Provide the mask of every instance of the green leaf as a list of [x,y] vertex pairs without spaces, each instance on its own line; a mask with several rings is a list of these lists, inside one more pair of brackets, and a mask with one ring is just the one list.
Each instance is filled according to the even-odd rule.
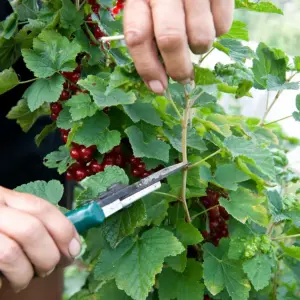
[[11,2],[14,9],[17,11],[20,21],[24,21],[28,19],[34,19],[37,17],[38,7],[37,0],[22,0],[18,1],[13,1]]
[[269,256],[265,254],[259,254],[259,255],[247,261],[243,264],[243,269],[244,271],[247,275],[255,289],[257,291],[261,290],[267,286],[268,286],[269,282],[272,277],[272,272],[273,262]]
[[[102,287],[97,291],[96,296],[98,298],[89,298],[89,300],[107,299],[112,300],[130,300],[133,298],[128,297],[125,292],[120,290],[117,286],[115,282],[116,281],[110,281],[106,283],[100,286]],[[79,300],[83,300],[81,297]]]
[[18,16],[16,13],[12,13],[2,22],[1,23],[3,24],[0,24],[0,37],[2,37],[6,39],[10,39],[15,33],[18,28]]
[[111,247],[114,248],[126,237],[133,233],[136,228],[141,226],[146,217],[146,213],[143,201],[139,201],[132,206],[128,208],[123,209],[123,210],[107,219],[101,227],[104,235],[106,239],[110,244]]
[[55,205],[57,205],[60,201],[63,195],[64,190],[63,186],[59,181],[55,180],[52,180],[48,182],[42,181],[37,181],[22,185],[16,188],[15,190],[22,193],[26,193],[37,196],[38,197],[48,201],[49,202]]
[[71,114],[68,107],[64,107],[62,111],[60,113],[56,121],[57,127],[63,129],[67,130],[72,128],[73,124]]
[[246,41],[250,40],[249,39],[248,31],[246,27],[248,26],[244,23],[236,20],[234,20],[232,26],[230,30],[227,34],[222,35],[220,38],[222,39],[226,38],[233,39],[238,39]]
[[41,132],[37,135],[35,137],[35,142],[38,147],[40,146],[42,142],[50,133],[54,132],[57,128],[55,122],[54,122],[50,124],[45,126]]
[[250,219],[254,222],[263,226],[266,226],[268,223],[268,218],[267,211],[263,205],[260,205],[265,201],[265,197],[260,197],[251,193],[250,191],[245,189],[240,188],[236,191],[229,192],[229,196],[230,200],[223,198],[220,199],[220,203],[226,210],[230,214],[236,219],[242,223],[245,224],[248,219]]
[[280,243],[280,245],[285,255],[289,256],[295,259],[300,261],[300,247],[298,246],[294,246],[294,245],[289,247],[284,245],[284,243]]
[[204,295],[204,286],[199,282],[202,278],[201,274],[202,264],[194,260],[190,259],[187,262],[187,267],[183,273],[178,273],[169,268],[163,270],[163,272],[159,276],[159,300],[170,300],[174,299],[183,300],[202,300]]
[[285,59],[282,58],[278,59],[275,57],[275,53],[267,46],[263,43],[260,43],[256,51],[257,58],[253,60],[253,65],[252,69],[254,74],[255,80],[255,88],[260,89],[266,89],[268,85],[268,75],[272,75],[273,77],[277,77],[277,82],[285,83],[286,79],[286,64]]
[[99,197],[102,193],[106,192],[108,188],[115,184],[122,184],[127,185],[129,182],[128,178],[124,170],[118,167],[114,166],[107,166],[104,171],[95,175],[89,177],[81,181],[81,186],[85,189],[79,194],[78,199],[79,201],[86,200],[95,199]]
[[98,151],[102,154],[106,153],[113,149],[114,147],[119,145],[121,141],[121,135],[119,131],[113,130],[111,131],[107,129],[98,134],[97,141],[98,141],[96,144]]
[[249,179],[250,179],[249,176],[237,168],[235,164],[231,163],[230,164],[218,165],[216,171],[214,175],[213,181],[214,181],[219,185],[220,185],[226,189],[231,190],[237,190],[238,188],[238,183],[243,182]]
[[194,66],[194,80],[197,86],[198,85],[203,86],[207,85],[211,85],[216,84],[221,82],[219,81],[211,70],[206,68],[202,68],[197,66]]
[[146,210],[146,214],[145,225],[149,226],[149,225],[153,224],[157,226],[159,226],[163,221],[167,215],[167,212],[169,207],[169,203],[172,201],[177,200],[175,199],[166,195],[160,194],[159,193],[166,193],[170,190],[167,186],[163,185],[162,188],[157,191],[158,193],[152,193],[148,195],[142,199],[143,202]]
[[177,238],[181,241],[184,246],[193,245],[195,245],[203,241],[203,238],[199,230],[191,224],[190,223],[186,223],[185,220],[179,220],[176,224],[176,229],[175,234]]
[[3,70],[9,68],[18,60],[21,55],[20,46],[16,41],[16,40],[12,38],[8,40],[4,38],[0,38],[0,70]]
[[[171,144],[177,151],[181,153],[182,151],[182,140],[181,142],[182,136],[182,130],[181,125],[176,125],[176,126],[171,129],[173,130],[165,128],[164,131],[165,136],[166,136]],[[202,138],[198,135],[197,131],[193,128],[188,128],[187,145],[189,147],[200,151],[203,152],[207,149],[206,145]]]
[[94,271],[94,277],[98,280],[104,280],[115,279],[118,288],[125,291],[127,295],[131,297],[135,300],[142,300],[146,298],[155,282],[155,278],[156,274],[160,273],[163,267],[164,259],[169,256],[174,256],[179,254],[185,250],[180,242],[169,231],[159,228],[153,228],[143,233],[142,236],[135,240],[130,238],[126,239],[115,249],[106,249],[102,251],[99,258]]
[[38,37],[34,39],[33,44],[33,50],[29,49],[23,49],[22,52],[25,62],[28,68],[33,72],[36,77],[45,78],[51,76],[55,73],[59,71],[65,71],[69,72],[74,70],[76,67],[76,62],[75,60],[78,54],[82,50],[75,40],[71,42],[65,37],[54,31],[48,30],[44,30]]
[[135,94],[132,92],[127,92],[127,93],[120,89],[113,89],[110,93],[106,93],[106,81],[99,77],[93,75],[89,75],[86,79],[79,81],[78,84],[82,86],[82,87],[90,92],[94,100],[99,107],[107,107],[114,106],[122,104],[122,105],[131,104],[135,102],[136,98]]
[[139,102],[129,105],[125,105],[123,106],[125,111],[132,120],[135,124],[136,123],[142,120],[143,121],[152,125],[157,126],[162,126],[162,122],[159,115],[152,105],[149,103],[144,103]]
[[70,154],[68,148],[64,146],[61,146],[58,151],[53,152],[47,155],[44,160],[44,165],[49,168],[56,168],[58,169],[58,173],[61,174],[65,173],[69,166],[74,162],[75,162],[70,156]]
[[294,58],[294,62],[296,70],[299,72],[300,70],[300,56],[295,56]]
[[300,94],[298,94],[296,98],[296,107],[299,112],[300,112]]
[[284,220],[291,219],[286,215],[285,214],[283,206],[283,201],[281,196],[277,190],[268,190],[266,193],[267,197],[269,201],[269,207],[271,214],[273,218],[273,222],[277,223],[282,221]]
[[70,107],[69,111],[71,115],[73,121],[77,121],[85,118],[93,116],[96,113],[97,109],[96,105],[93,103],[89,95],[88,94],[80,93],[79,95],[75,95],[70,99],[66,102],[66,106]]
[[276,76],[271,75],[267,75],[267,90],[271,91],[275,91],[294,90],[298,90],[299,88],[299,83],[295,82],[288,82],[286,81],[282,82],[280,78]]
[[167,257],[165,260],[165,263],[169,266],[167,267],[171,268],[176,271],[181,273],[186,269],[187,261],[187,250],[186,250],[180,254],[176,256]]
[[60,18],[61,26],[66,29],[69,29],[71,33],[72,32],[76,31],[80,26],[83,22],[83,11],[77,11],[76,6],[70,1],[72,0],[62,0],[62,8],[60,12]]
[[255,54],[252,49],[247,46],[244,46],[240,41],[233,39],[228,39],[230,38],[226,39],[222,39],[219,41],[214,43],[214,47],[220,51],[224,52],[226,54],[234,60],[239,62],[243,62],[247,59],[251,59],[255,57]]
[[233,300],[247,300],[248,298],[251,287],[243,272],[242,268],[239,264],[228,259],[227,255],[229,243],[229,239],[221,239],[219,246],[216,249],[211,243],[207,243],[203,246],[204,256],[204,261],[203,265],[204,271],[203,276],[205,285],[212,295],[216,295],[222,291],[226,288],[227,292]]
[[0,95],[1,95],[12,89],[19,84],[19,80],[17,75],[13,69],[12,68],[4,70],[0,74]]
[[22,99],[18,101],[17,105],[12,108],[6,117],[11,120],[16,120],[24,132],[28,132],[33,125],[40,116],[49,115],[49,107],[45,106],[43,106],[33,112],[31,112],[29,108],[26,100]]
[[257,2],[253,2],[241,0],[235,0],[235,7],[238,9],[244,9],[257,12],[266,13],[270,13],[283,14],[283,11],[277,7],[270,1]]
[[295,121],[300,122],[300,112],[293,112],[293,114],[292,114]]
[[224,140],[224,144],[232,154],[234,158],[239,157],[245,158],[261,172],[275,182],[276,179],[274,162],[270,150],[265,148],[261,148],[260,146],[255,144],[251,141],[249,141],[243,138],[231,136]]
[[125,130],[125,134],[126,133],[130,141],[131,147],[132,145],[133,152],[136,157],[144,157],[157,159],[165,162],[169,162],[169,154],[170,146],[166,143],[162,141],[155,139],[151,138],[150,140],[145,141],[145,138],[147,138],[139,128],[135,126],[131,126]]
[[61,75],[57,74],[49,79],[39,79],[32,84],[26,91],[24,95],[28,102],[28,106],[31,111],[34,111],[40,107],[46,102],[47,103],[56,102],[60,95],[63,89],[64,78]]

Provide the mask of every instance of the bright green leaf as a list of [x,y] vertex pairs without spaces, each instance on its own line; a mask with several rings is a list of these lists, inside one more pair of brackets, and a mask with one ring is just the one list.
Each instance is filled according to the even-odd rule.
[[238,39],[247,41],[249,40],[248,29],[247,31],[247,26],[245,23],[235,20],[232,25],[231,29],[230,30],[227,34],[225,34],[220,37],[221,39],[225,38],[234,39]]
[[193,245],[195,245],[203,241],[203,238],[199,230],[191,224],[190,223],[186,223],[185,220],[178,220],[176,227],[175,234],[177,238],[181,241],[184,246]]
[[269,201],[269,208],[272,216],[275,223],[281,222],[281,221],[289,219],[290,218],[286,215],[285,214],[283,206],[283,201],[281,196],[277,190],[268,190],[266,193],[267,197]]
[[235,7],[238,9],[244,9],[257,12],[266,13],[270,13],[283,14],[282,10],[274,5],[271,1],[259,1],[257,2],[253,1],[235,0]]
[[[98,300],[102,299],[117,300],[129,300],[133,299],[126,295],[126,293],[118,288],[116,285],[115,281],[110,281],[104,284],[103,284],[99,290],[97,290],[96,296],[97,298],[88,298],[88,300]],[[81,297],[79,300],[83,300]]]
[[83,23],[83,12],[77,10],[75,5],[70,1],[72,0],[62,0],[62,8],[60,12],[60,16],[61,26],[66,29],[70,29],[72,33],[73,32]]
[[213,73],[210,69],[203,68],[197,67],[199,66],[194,66],[195,78],[194,78],[196,85],[204,86],[207,85],[211,85],[215,84],[220,83],[220,82]]
[[4,37],[6,39],[10,39],[14,34],[18,28],[18,16],[16,13],[12,13],[3,21],[1,25],[3,25],[2,28],[0,26],[0,37]]
[[298,246],[285,246],[284,243],[280,243],[282,249],[285,255],[289,256],[300,261],[300,247]]

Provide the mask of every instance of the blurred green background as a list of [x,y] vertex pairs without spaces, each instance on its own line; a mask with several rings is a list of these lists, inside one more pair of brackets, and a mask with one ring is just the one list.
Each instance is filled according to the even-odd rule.
[[299,55],[300,49],[300,0],[273,0],[271,1],[284,11],[284,15],[270,14],[260,14],[243,10],[236,10],[235,18],[248,24],[250,39],[257,42],[264,42],[270,46],[280,48],[290,55]]

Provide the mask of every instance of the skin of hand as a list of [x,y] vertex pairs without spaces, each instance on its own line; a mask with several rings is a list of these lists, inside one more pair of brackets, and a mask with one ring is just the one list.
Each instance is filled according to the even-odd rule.
[[31,195],[10,190],[0,187],[0,270],[9,282],[13,289],[17,292],[26,288],[33,278],[35,274],[43,278],[51,274],[57,265],[68,265],[80,254],[81,248],[80,238],[73,225],[56,207],[44,200]]
[[[128,0],[125,2],[124,21],[124,29],[125,39],[127,46],[135,64],[137,71],[143,79],[146,85],[154,92],[158,94],[163,94],[168,85],[167,74],[174,80],[184,84],[188,83],[193,77],[193,69],[191,59],[190,50],[195,54],[202,54],[208,51],[211,47],[216,37],[223,35],[230,29],[233,20],[234,4],[234,0]],[[157,49],[160,52],[163,62],[160,61]]]

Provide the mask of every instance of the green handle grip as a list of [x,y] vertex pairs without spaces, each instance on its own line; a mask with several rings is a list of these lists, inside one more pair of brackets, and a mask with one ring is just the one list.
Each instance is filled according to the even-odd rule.
[[73,223],[79,234],[81,234],[94,227],[99,225],[104,222],[105,218],[104,212],[103,211],[101,207],[95,202],[91,202],[91,203],[85,205],[77,209],[70,211],[65,214],[68,219]]

